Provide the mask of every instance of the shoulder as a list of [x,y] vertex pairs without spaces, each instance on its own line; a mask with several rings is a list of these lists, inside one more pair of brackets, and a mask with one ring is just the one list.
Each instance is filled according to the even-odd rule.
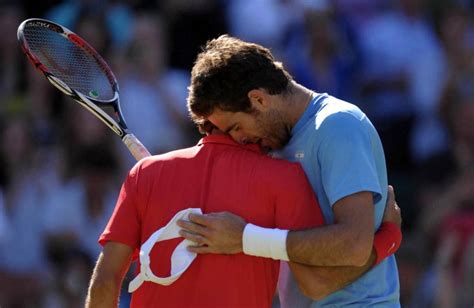
[[198,151],[198,147],[191,147],[189,148],[181,149],[157,155],[150,156],[142,159],[135,164],[131,169],[129,173],[129,177],[139,177],[141,178],[156,175],[156,171],[157,172],[164,167],[176,164],[181,160],[186,160],[194,157]]
[[314,146],[318,155],[325,154],[327,159],[333,160],[335,155],[344,155],[358,151],[362,148],[369,149],[372,144],[378,143],[378,134],[374,126],[363,112],[355,105],[333,98],[320,109],[315,118],[314,126],[315,136],[316,136]]
[[266,182],[276,189],[287,189],[291,186],[295,185],[299,185],[307,180],[306,176],[300,164],[295,162],[290,162],[282,159],[265,156],[259,159],[258,167],[258,171],[259,177],[266,181]]
[[338,144],[343,143],[349,145],[363,141],[364,143],[368,142],[372,142],[379,138],[376,129],[366,115],[356,106],[338,99],[332,98],[319,111],[316,115],[314,124],[314,128],[317,135],[318,145],[322,143]]
[[368,120],[365,114],[355,105],[338,99],[334,97],[328,97],[323,103],[320,109],[316,114],[314,123],[317,130],[323,130],[337,126],[357,126],[361,125]]

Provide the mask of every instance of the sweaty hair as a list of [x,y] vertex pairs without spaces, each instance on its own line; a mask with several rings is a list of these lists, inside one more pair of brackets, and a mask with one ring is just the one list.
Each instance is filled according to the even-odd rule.
[[286,91],[292,78],[289,73],[285,70],[280,62],[276,62],[269,49],[257,44],[249,43],[227,35],[223,35],[214,40],[209,41],[198,56],[192,70],[191,81],[187,102],[190,114],[194,121],[199,123],[213,112],[216,107],[223,111],[238,112],[248,112],[253,111],[248,96],[248,92],[253,89],[263,89],[272,95],[280,94]]

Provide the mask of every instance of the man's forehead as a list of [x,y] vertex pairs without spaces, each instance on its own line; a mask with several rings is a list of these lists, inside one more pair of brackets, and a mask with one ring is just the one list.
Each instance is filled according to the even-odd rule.
[[239,123],[240,119],[239,112],[223,111],[219,109],[215,109],[207,118],[210,122],[222,131],[226,133],[228,133]]

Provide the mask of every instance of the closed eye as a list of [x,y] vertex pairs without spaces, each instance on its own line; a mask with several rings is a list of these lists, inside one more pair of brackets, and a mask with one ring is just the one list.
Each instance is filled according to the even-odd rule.
[[225,130],[225,133],[229,134],[232,131],[236,132],[236,131],[240,130],[240,128],[237,123],[235,123]]

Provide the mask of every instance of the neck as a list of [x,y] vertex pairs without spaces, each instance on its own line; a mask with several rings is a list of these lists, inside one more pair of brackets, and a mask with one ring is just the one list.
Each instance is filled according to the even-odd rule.
[[288,122],[290,129],[294,127],[304,112],[314,96],[314,92],[299,84],[294,81],[292,81],[290,85],[290,89],[287,97],[283,98],[288,102],[285,104],[286,112],[285,112],[288,116]]

